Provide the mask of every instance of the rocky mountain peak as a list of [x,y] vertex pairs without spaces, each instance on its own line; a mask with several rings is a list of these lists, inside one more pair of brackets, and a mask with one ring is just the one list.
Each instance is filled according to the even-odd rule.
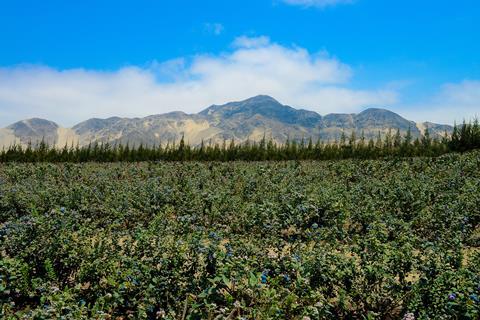
[[6,128],[8,130],[24,144],[31,142],[33,143],[43,140],[50,144],[54,144],[59,126],[54,122],[48,120],[37,118],[32,118],[17,122],[11,125]]
[[427,125],[432,136],[438,136],[451,131],[451,126],[428,123],[420,125],[386,109],[370,108],[356,114],[343,114],[339,113],[322,116],[312,111],[297,109],[282,104],[268,95],[259,95],[242,101],[231,102],[221,105],[212,105],[198,114],[187,114],[183,112],[173,112],[140,118],[125,118],[113,117],[106,119],[93,118],[80,123],[69,129],[61,128],[53,122],[37,118],[21,121],[0,130],[0,145],[7,146],[14,141],[25,143],[39,141],[43,139],[49,143],[78,143],[84,145],[94,142],[100,142],[157,145],[161,143],[177,141],[183,136],[190,143],[195,145],[205,141],[221,143],[225,140],[234,139],[238,142],[259,140],[265,136],[283,144],[287,139],[301,139],[307,137],[332,141],[340,137],[344,133],[349,134],[354,131],[359,135],[363,132],[366,138],[376,137],[378,133],[385,134],[398,129],[404,135],[409,128],[414,137],[420,136]]

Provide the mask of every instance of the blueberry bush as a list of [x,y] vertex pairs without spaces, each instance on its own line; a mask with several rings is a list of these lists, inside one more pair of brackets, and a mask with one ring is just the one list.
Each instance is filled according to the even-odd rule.
[[0,319],[11,319],[480,319],[480,150],[462,154],[449,154],[436,158],[415,158],[379,160],[252,162],[220,162],[58,163],[0,163]]

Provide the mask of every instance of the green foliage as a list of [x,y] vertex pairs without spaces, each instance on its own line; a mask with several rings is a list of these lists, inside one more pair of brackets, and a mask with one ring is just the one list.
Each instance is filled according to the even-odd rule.
[[[254,162],[187,162],[181,163],[157,162],[95,164],[51,163],[0,164],[0,318],[7,319],[307,319],[401,319],[409,312],[418,319],[478,319],[480,315],[480,196],[480,151],[461,154],[451,154],[436,158],[413,158],[381,160]],[[393,137],[389,148],[402,145]],[[305,142],[306,149],[315,149],[315,143]],[[188,145],[181,148],[187,156]]]
[[278,144],[271,140],[266,141],[265,135],[259,143],[248,141],[242,144],[235,144],[233,138],[228,144],[225,140],[222,145],[201,142],[200,146],[194,147],[187,145],[182,137],[178,146],[176,143],[156,146],[145,146],[141,144],[136,147],[105,143],[96,143],[83,147],[65,146],[61,149],[54,147],[50,147],[42,141],[34,147],[29,143],[25,149],[20,145],[12,145],[8,149],[0,151],[0,162],[70,162],[74,163],[87,162],[125,162],[148,161],[231,161],[302,160],[366,159],[375,159],[397,157],[425,156],[426,157],[439,156],[449,152],[463,152],[480,148],[480,128],[477,120],[472,124],[463,123],[460,130],[456,125],[451,136],[446,133],[443,139],[431,139],[428,127],[420,139],[413,140],[410,128],[403,138],[398,130],[394,136],[390,130],[383,138],[380,132],[375,140],[366,141],[363,135],[358,139],[353,131],[348,140],[344,131],[341,136],[340,141],[326,144],[319,140],[314,145],[311,136],[307,144],[303,138],[300,142],[287,140],[285,144]]

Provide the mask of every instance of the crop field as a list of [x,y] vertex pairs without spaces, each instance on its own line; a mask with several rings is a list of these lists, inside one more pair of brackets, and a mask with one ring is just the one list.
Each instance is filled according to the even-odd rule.
[[480,319],[480,150],[463,154],[450,154],[435,158],[371,160],[258,162],[96,163],[72,164],[0,164],[0,318],[9,319],[384,319]]

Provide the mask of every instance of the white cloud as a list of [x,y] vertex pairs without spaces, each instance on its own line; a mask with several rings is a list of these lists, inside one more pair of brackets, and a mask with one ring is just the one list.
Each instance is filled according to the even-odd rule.
[[451,124],[455,122],[460,123],[464,120],[469,121],[480,116],[480,81],[476,80],[465,80],[459,83],[451,83],[443,85],[440,92],[423,103],[420,103],[413,106],[404,106],[403,108],[407,110],[403,113],[412,119],[420,121],[426,121]]
[[206,32],[216,35],[218,35],[222,34],[225,28],[224,27],[221,23],[205,23],[204,26]]
[[80,69],[59,70],[47,67],[31,66],[19,66],[0,69],[0,127],[20,119],[32,117],[44,117],[68,126],[92,117],[127,116],[143,116],[173,111],[197,112],[210,105],[243,99],[260,94],[271,95],[283,103],[316,111],[322,114],[333,112],[356,112],[368,105],[389,105],[397,101],[396,93],[391,90],[352,90],[347,88],[352,75],[352,68],[325,53],[313,54],[302,48],[283,46],[269,41],[267,37],[253,38],[242,37],[235,40],[233,50],[217,55],[199,55],[192,58],[181,58],[164,62],[155,62],[144,68],[132,66],[109,72]]
[[268,46],[272,43],[270,43],[270,38],[265,36],[256,37],[252,37],[243,36],[236,38],[234,42],[233,43],[233,47],[238,48],[255,48]]
[[346,4],[351,3],[354,1],[352,0],[281,0],[285,3],[291,5],[295,5],[307,7],[318,7],[322,8],[324,7],[331,6],[339,4]]

